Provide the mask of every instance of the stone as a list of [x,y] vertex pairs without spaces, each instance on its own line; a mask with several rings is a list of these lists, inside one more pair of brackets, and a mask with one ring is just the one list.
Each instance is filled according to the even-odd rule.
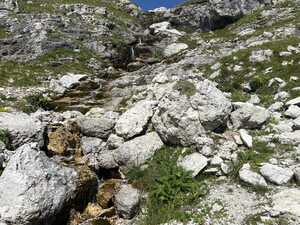
[[197,176],[207,165],[208,163],[208,159],[200,154],[201,153],[193,153],[189,155],[188,155],[181,159],[180,158],[177,164],[185,170],[191,172],[193,177]]
[[116,120],[116,118],[112,118],[106,114],[99,118],[95,117],[86,117],[86,116],[78,118],[78,124],[80,125],[83,135],[90,137],[105,138],[103,139],[108,138],[108,136],[112,133],[115,126]]
[[250,165],[248,164],[244,164],[242,168],[240,169],[239,174],[239,178],[243,181],[247,183],[256,187],[266,187],[267,185],[266,181],[265,181],[264,177],[263,177],[259,174],[255,172],[251,171]]
[[85,137],[85,136],[81,138],[81,147],[84,155],[93,154],[93,153],[103,151],[101,150],[105,149],[105,143],[102,139],[98,138],[90,137]]
[[112,201],[113,203],[113,198],[116,190],[120,185],[121,184],[121,180],[115,179],[110,179],[101,184],[98,189],[97,196],[96,194],[97,203],[104,209],[111,207]]
[[[153,126],[163,140],[164,142],[176,145],[180,145],[188,147],[191,146],[200,150],[205,145],[207,145],[206,131],[212,131],[223,125],[225,125],[230,112],[231,112],[231,104],[221,91],[216,88],[212,83],[207,80],[195,84],[184,81],[184,85],[188,86],[194,90],[194,95],[190,96],[173,89],[173,90],[166,93],[160,101],[157,109],[152,119]],[[173,87],[177,87],[175,83]]]
[[137,103],[123,114],[120,117],[115,126],[115,128],[116,134],[127,139],[131,138],[142,133],[146,128],[150,119],[152,118],[153,114],[153,110],[157,102],[144,100]]
[[26,225],[31,224],[53,224],[57,220],[56,216],[70,200],[74,197],[77,186],[78,174],[74,169],[62,166],[47,157],[44,152],[37,151],[29,145],[25,145],[16,150],[16,152],[11,158],[7,166],[0,177],[0,199],[1,203],[0,208],[0,221],[10,224]]
[[299,186],[300,184],[300,167],[299,167],[295,169],[294,172],[296,181]]
[[287,111],[285,111],[284,115],[291,118],[295,119],[299,117],[300,117],[300,107],[299,107],[295,105],[290,105]]
[[265,108],[258,106],[254,106],[253,104],[247,103],[236,103],[236,105],[235,105],[237,109],[231,113],[231,120],[234,128],[247,128],[252,129],[261,128],[263,124],[267,122],[270,117],[270,113]]
[[298,97],[293,99],[292,99],[287,102],[286,101],[286,106],[288,106],[295,105],[300,106],[300,97]]
[[68,90],[75,87],[76,86],[83,80],[87,78],[87,75],[77,74],[73,74],[69,73],[69,74],[63,76],[58,80],[53,79],[53,80],[50,81],[50,87],[54,92],[62,94],[66,92]]
[[243,142],[248,148],[252,148],[253,146],[253,139],[251,135],[249,135],[249,133],[244,129],[240,129],[242,130],[239,130],[240,135]]
[[152,158],[156,151],[163,147],[163,143],[160,138],[156,132],[150,132],[145,135],[138,137],[126,142],[117,149],[113,151],[112,150],[114,158],[118,165],[128,167],[135,166],[139,166],[143,164],[148,160]]
[[287,188],[289,189],[285,189],[277,193],[272,197],[273,205],[273,210],[277,211],[281,213],[289,213],[298,217],[300,217],[300,189],[296,188]]
[[250,57],[249,58],[250,62],[254,63],[259,62],[264,62],[262,61],[270,60],[270,57],[273,56],[273,51],[269,49],[267,50],[260,50],[254,51],[252,52]]
[[114,199],[114,203],[117,212],[122,218],[129,219],[133,218],[137,212],[139,208],[140,198],[140,191],[127,184],[123,184],[116,193]]
[[300,143],[300,130],[296,130],[292,132],[285,132],[275,136],[279,141],[280,143],[284,144],[299,145]]
[[260,172],[265,178],[267,180],[275,184],[280,185],[288,183],[292,178],[294,174],[293,171],[287,168],[283,168],[276,165],[269,164],[267,163],[260,168]]
[[187,49],[190,47],[187,44],[183,43],[175,43],[168,45],[164,50],[164,56],[169,57],[173,55],[177,54],[182,51]]
[[300,130],[300,116],[294,120],[293,121],[293,129],[296,130]]
[[24,144],[32,142],[37,142],[41,148],[44,144],[44,141],[45,127],[39,120],[35,119],[24,113],[12,113],[0,112],[0,128],[8,131],[10,138],[10,145],[15,149],[19,147]]
[[114,134],[111,134],[108,139],[107,141],[107,145],[108,149],[112,150],[115,149],[119,148],[124,142],[124,139],[123,138],[118,136]]

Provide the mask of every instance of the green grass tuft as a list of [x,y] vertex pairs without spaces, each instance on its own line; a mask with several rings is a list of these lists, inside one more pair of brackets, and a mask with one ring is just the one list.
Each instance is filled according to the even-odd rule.
[[190,97],[196,94],[196,88],[194,84],[192,82],[188,81],[177,81],[177,82],[173,88],[173,89],[178,91],[182,94],[187,96]]

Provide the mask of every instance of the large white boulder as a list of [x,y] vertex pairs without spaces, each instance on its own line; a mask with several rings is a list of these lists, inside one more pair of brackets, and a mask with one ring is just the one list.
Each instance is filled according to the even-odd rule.
[[294,174],[294,173],[291,169],[279,167],[280,166],[269,164],[267,163],[260,168],[260,173],[269,181],[278,185],[280,185],[285,184],[291,180]]

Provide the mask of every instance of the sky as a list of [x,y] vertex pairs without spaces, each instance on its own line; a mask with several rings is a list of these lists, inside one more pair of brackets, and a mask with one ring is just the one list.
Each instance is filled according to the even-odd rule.
[[184,2],[184,0],[133,0],[135,3],[139,5],[142,9],[147,10],[148,10],[164,6],[165,7],[170,8],[175,6],[180,3]]

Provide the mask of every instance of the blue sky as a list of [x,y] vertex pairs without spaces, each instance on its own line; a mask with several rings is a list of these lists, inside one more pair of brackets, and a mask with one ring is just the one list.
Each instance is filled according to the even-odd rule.
[[147,10],[157,8],[163,6],[169,8],[173,7],[180,3],[184,2],[186,0],[133,0],[134,2],[140,6],[145,10]]

